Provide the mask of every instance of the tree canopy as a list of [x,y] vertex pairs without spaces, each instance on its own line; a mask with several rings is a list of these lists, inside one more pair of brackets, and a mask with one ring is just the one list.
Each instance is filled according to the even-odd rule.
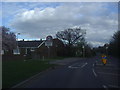
[[83,45],[85,42],[85,37],[84,39],[86,32],[86,31],[80,28],[80,27],[78,28],[70,28],[66,29],[63,31],[61,31],[57,32],[56,37],[62,41],[63,41],[64,45],[65,43],[66,48],[66,52],[68,56],[75,56],[76,52],[76,48],[79,42],[80,43]]
[[57,32],[56,37],[63,41],[65,42],[63,43],[65,43],[69,46],[71,46],[77,42],[80,41],[84,41],[85,40],[84,37],[85,33],[86,34],[85,30],[84,30],[80,28],[69,28],[67,29],[63,30],[65,31],[61,31]]
[[2,27],[1,25],[0,30],[2,30],[2,49],[5,50],[9,50],[10,51],[16,48],[17,43],[16,42],[16,35],[12,32],[9,30],[10,29],[3,26]]
[[117,57],[119,56],[120,57],[118,54],[120,52],[117,50],[120,50],[120,46],[119,48],[120,44],[120,30],[116,32],[115,32],[111,40],[110,39],[109,49],[108,47],[109,53],[110,54],[114,56],[118,56]]

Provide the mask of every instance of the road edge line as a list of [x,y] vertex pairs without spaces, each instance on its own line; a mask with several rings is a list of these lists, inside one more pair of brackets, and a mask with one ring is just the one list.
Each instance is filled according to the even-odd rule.
[[107,89],[109,88],[105,85],[101,85],[103,86],[103,88]]
[[50,68],[49,68],[44,71],[39,72],[39,73],[34,75],[23,81],[11,87],[12,88],[16,88],[24,84],[29,81],[42,74],[52,69]]
[[97,76],[97,75],[94,70],[95,69],[91,69],[93,70],[93,74],[94,74],[96,78]]
[[93,66],[94,68],[94,63]]

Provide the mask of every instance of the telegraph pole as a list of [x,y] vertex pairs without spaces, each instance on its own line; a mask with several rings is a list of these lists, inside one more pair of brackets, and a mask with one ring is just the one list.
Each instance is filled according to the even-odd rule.
[[107,52],[108,47],[106,45],[106,53],[108,56],[108,50]]
[[18,47],[18,35],[20,35],[20,33],[17,33],[17,52],[19,48]]

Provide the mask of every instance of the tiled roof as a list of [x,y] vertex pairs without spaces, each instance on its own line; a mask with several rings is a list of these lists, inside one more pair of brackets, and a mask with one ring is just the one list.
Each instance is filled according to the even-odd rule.
[[21,47],[37,47],[44,41],[18,41],[18,46]]
[[[41,41],[40,40],[38,41],[18,41],[18,46],[22,48],[23,47],[37,47],[35,48],[39,47],[38,48],[44,43],[45,43],[45,40]],[[53,44],[55,45],[59,44],[63,44],[62,41],[58,40],[60,39],[55,38],[54,40],[53,38]]]

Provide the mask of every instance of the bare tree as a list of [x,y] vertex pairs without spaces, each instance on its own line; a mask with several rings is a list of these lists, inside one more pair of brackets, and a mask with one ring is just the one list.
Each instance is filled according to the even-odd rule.
[[7,28],[3,26],[2,27],[1,25],[0,30],[2,30],[2,49],[5,50],[9,50],[7,51],[12,52],[12,50],[16,48],[16,35],[12,32],[10,32],[9,28]]
[[57,32],[56,37],[63,41],[69,46],[71,46],[78,42],[86,40],[84,38],[85,33],[86,34],[85,30],[84,30],[80,28],[69,28],[63,31]]
[[68,56],[73,56],[73,52],[75,52],[73,48],[73,46],[74,46],[79,42],[85,42],[85,38],[84,37],[86,33],[85,30],[84,30],[80,28],[67,28],[69,29],[65,29],[64,31],[57,32],[56,37],[58,38],[66,44],[66,48],[68,53]]

